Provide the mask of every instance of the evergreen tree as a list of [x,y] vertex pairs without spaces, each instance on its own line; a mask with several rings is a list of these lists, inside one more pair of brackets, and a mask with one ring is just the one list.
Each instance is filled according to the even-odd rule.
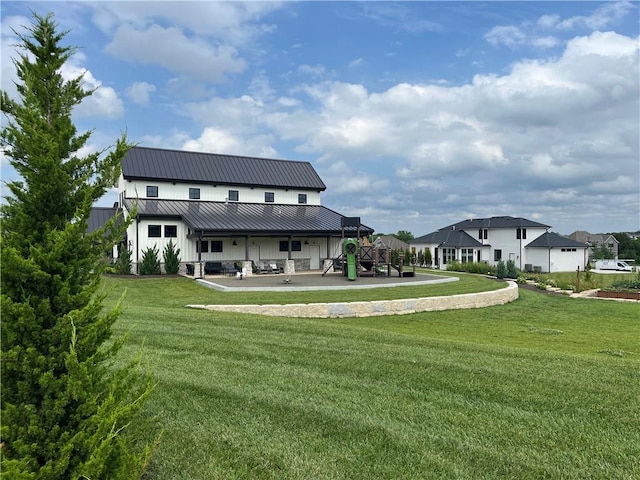
[[506,277],[514,279],[518,277],[518,273],[515,261],[510,259],[506,263]]
[[163,256],[165,268],[165,272],[168,274],[176,274],[179,272],[180,260],[179,256],[180,252],[180,248],[176,249],[171,239],[165,247],[163,252]]
[[105,248],[114,244],[126,227],[111,221],[103,228],[87,234],[88,219],[93,205],[117,179],[122,158],[130,147],[124,134],[110,152],[101,152],[82,157],[78,153],[86,144],[91,132],[78,134],[71,118],[72,109],[93,92],[82,89],[82,77],[64,81],[59,70],[76,49],[60,44],[67,32],[58,32],[51,13],[44,18],[34,13],[34,21],[26,35],[18,34],[23,52],[14,62],[17,70],[19,100],[11,99],[6,92],[0,92],[0,108],[8,120],[0,132],[1,146],[22,180],[7,182],[9,193],[0,209],[2,228],[0,238],[1,260],[1,378],[2,456],[0,469],[7,478],[59,479],[64,478],[138,478],[147,454],[133,443],[132,419],[151,390],[149,379],[134,363],[121,369],[111,366],[123,340],[109,342],[112,325],[119,315],[119,306],[105,313],[103,306],[104,294],[99,291]]
[[426,250],[425,248],[425,254],[424,259],[426,266],[430,267],[432,263],[432,256],[431,251],[428,247]]
[[143,251],[142,256],[142,260],[140,268],[140,275],[159,275],[161,271],[159,256],[159,251],[156,245],[149,247]]
[[507,275],[507,267],[504,261],[503,260],[499,260],[496,266],[496,277],[499,279],[504,279]]
[[131,274],[132,266],[132,259],[131,257],[132,253],[126,246],[122,246],[119,252],[119,255],[115,263],[115,270],[117,274],[122,275],[127,275]]

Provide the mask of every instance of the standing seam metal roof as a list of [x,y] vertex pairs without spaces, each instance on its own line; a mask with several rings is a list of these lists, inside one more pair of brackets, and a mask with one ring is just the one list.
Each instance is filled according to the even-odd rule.
[[[277,234],[281,233],[340,234],[342,230],[341,223],[342,215],[325,207],[316,205],[300,205],[198,201],[178,200],[159,200],[139,199],[137,203],[137,214],[142,217],[168,217],[181,218],[193,231],[205,231],[235,233]],[[125,199],[124,205],[130,211],[136,202],[134,199]],[[370,235],[374,230],[362,224],[361,234]],[[355,233],[355,227],[344,231]]]
[[196,183],[202,183],[291,188],[320,191],[327,190],[325,185],[311,164],[307,162],[259,158],[206,153],[190,152],[143,147],[132,147],[122,161],[122,172],[125,179],[141,179]]

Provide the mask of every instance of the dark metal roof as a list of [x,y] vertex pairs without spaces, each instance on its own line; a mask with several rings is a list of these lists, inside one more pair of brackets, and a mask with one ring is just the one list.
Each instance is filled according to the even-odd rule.
[[482,244],[462,230],[452,230],[439,230],[412,240],[408,243],[413,244],[435,244],[439,246],[451,248],[480,248],[484,246]]
[[[340,235],[342,231],[341,224],[342,215],[325,207],[316,205],[299,205],[227,202],[208,202],[202,201],[139,199],[137,203],[137,212],[140,217],[160,218],[165,217],[180,218],[191,230],[230,235],[235,234],[269,235],[286,234],[329,235]],[[370,235],[375,231],[371,228],[361,224],[360,230],[362,235]],[[131,210],[136,201],[132,199],[125,199],[125,207]],[[356,234],[356,227],[344,229],[351,234]]]
[[122,172],[125,179],[138,180],[152,180],[194,183],[239,185],[303,189],[307,190],[324,191],[326,187],[312,165],[308,162],[281,160],[173,150],[143,147],[132,147],[122,161]]
[[466,230],[484,228],[492,228],[496,229],[503,228],[516,228],[520,227],[543,228],[550,228],[550,226],[519,217],[503,216],[473,219],[468,219],[448,226],[439,230],[448,230],[457,229]]
[[90,214],[88,221],[88,226],[87,230],[89,234],[90,233],[104,226],[110,218],[111,219],[116,213],[117,209],[110,207],[93,207]]
[[565,237],[553,232],[547,232],[526,245],[526,248],[581,248],[585,249],[589,247],[587,244]]

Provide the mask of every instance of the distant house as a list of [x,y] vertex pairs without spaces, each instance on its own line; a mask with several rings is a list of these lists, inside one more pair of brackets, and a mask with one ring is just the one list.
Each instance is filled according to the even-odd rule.
[[577,241],[585,243],[589,245],[589,254],[590,256],[594,247],[603,246],[611,252],[615,259],[618,259],[619,246],[619,242],[612,234],[593,234],[586,231],[576,231],[566,237]]
[[[122,210],[125,216],[135,215],[135,220],[128,226],[126,244],[131,249],[133,262],[140,262],[144,251],[150,247],[157,247],[161,255],[164,248],[170,241],[179,249],[182,262],[229,261],[259,261],[283,264],[285,260],[294,260],[296,270],[321,269],[324,259],[333,259],[341,254],[341,235],[356,236],[356,227],[342,228],[344,216],[321,205],[321,193],[327,188],[309,162],[280,160],[140,147],[132,147],[124,158],[118,185],[119,196],[116,208]],[[361,224],[360,235],[371,235],[374,229]]]
[[442,228],[436,231],[417,238],[409,242],[416,251],[430,249],[434,268],[446,269],[448,263],[454,261],[463,262],[484,262],[490,265],[495,265],[501,260],[505,261],[512,260],[520,270],[548,272],[575,270],[578,266],[583,269],[587,261],[587,244],[566,238],[549,231],[549,226],[523,218],[506,216],[485,218],[469,219]]

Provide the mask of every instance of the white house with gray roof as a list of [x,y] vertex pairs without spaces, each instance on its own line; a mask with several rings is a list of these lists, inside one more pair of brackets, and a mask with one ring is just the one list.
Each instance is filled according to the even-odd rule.
[[490,265],[496,265],[501,259],[505,262],[512,259],[520,270],[551,272],[576,270],[579,266],[582,270],[587,262],[587,251],[588,245],[559,235],[549,231],[550,226],[526,219],[507,216],[486,218],[469,219],[442,228],[436,231],[410,241],[410,246],[418,251],[430,249],[434,268],[446,269],[450,261],[467,262],[484,262]]
[[[209,261],[250,261],[283,264],[285,260],[294,260],[297,270],[320,269],[324,260],[340,256],[342,235],[351,236],[356,234],[356,228],[342,228],[344,216],[321,205],[321,193],[327,189],[310,162],[269,159],[142,147],[132,147],[123,160],[118,186],[118,207],[127,216],[135,214],[135,220],[128,227],[125,245],[131,250],[133,263],[140,262],[144,251],[150,247],[157,247],[161,255],[164,248],[170,241],[179,248],[182,263],[201,263]],[[359,228],[361,235],[372,235],[373,229],[363,225]]]

